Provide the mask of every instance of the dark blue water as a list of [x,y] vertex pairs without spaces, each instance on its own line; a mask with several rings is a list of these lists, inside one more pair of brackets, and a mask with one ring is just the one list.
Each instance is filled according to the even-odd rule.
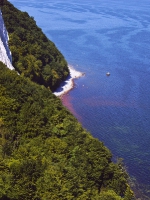
[[[32,0],[28,1],[22,0],[11,0],[12,3],[21,10],[26,11],[33,16],[48,38],[52,40],[64,55],[69,64],[73,65],[75,69],[86,73],[85,77],[75,80],[76,86],[74,90],[70,91],[69,96],[65,96],[64,104],[68,105],[86,129],[90,131],[93,135],[103,141],[106,146],[112,151],[114,158],[121,157],[124,159],[124,163],[132,179],[136,180],[136,184],[139,184],[138,189],[142,200],[146,199],[150,198],[150,104],[150,0],[128,0],[124,1],[120,0],[83,0],[56,0],[54,1],[50,0],[40,1]],[[108,77],[105,75],[108,71],[112,74]],[[147,198],[143,195],[149,196]]]

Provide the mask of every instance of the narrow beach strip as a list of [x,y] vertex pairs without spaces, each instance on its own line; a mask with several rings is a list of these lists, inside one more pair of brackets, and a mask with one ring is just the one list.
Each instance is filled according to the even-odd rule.
[[73,89],[74,85],[74,79],[76,79],[83,76],[84,74],[84,73],[77,71],[71,66],[70,65],[68,66],[70,73],[70,74],[67,79],[67,80],[64,81],[60,86],[53,94],[55,94],[55,95],[60,97],[68,92],[72,89]]

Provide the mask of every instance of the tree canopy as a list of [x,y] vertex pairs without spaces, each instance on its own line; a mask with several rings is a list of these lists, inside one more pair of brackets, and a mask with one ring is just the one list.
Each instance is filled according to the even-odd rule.
[[12,53],[13,63],[14,68],[24,77],[29,77],[33,81],[37,82],[37,83],[51,88],[51,90],[55,90],[60,84],[68,76],[69,72],[66,60],[60,52],[56,47],[54,43],[48,39],[42,31],[36,24],[34,18],[29,16],[27,12],[22,12],[13,6],[9,1],[5,0],[1,0],[0,5],[5,23],[7,30],[9,34],[9,46]]
[[132,192],[128,184],[128,176],[119,163],[115,165],[111,160],[112,155],[109,150],[99,140],[92,137],[81,125],[67,109],[62,106],[60,99],[53,95],[51,91],[44,86],[37,85],[29,79],[18,75],[16,71],[9,70],[4,64],[0,63],[0,199],[20,200],[31,199],[43,200],[48,199],[60,199],[65,200],[78,199],[92,199],[101,200],[103,196],[107,199],[118,200],[122,199],[127,200],[132,200]]

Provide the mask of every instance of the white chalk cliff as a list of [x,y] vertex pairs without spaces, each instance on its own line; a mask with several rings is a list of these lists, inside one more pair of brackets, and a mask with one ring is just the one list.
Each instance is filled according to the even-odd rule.
[[0,61],[4,63],[9,69],[13,70],[15,68],[12,65],[12,58],[10,50],[8,44],[9,36],[8,38],[8,33],[5,26],[1,10],[0,11]]

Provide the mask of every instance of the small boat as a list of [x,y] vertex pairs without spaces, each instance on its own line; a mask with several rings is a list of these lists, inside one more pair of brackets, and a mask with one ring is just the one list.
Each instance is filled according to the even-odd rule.
[[110,76],[110,72],[107,72],[106,75],[109,76]]

